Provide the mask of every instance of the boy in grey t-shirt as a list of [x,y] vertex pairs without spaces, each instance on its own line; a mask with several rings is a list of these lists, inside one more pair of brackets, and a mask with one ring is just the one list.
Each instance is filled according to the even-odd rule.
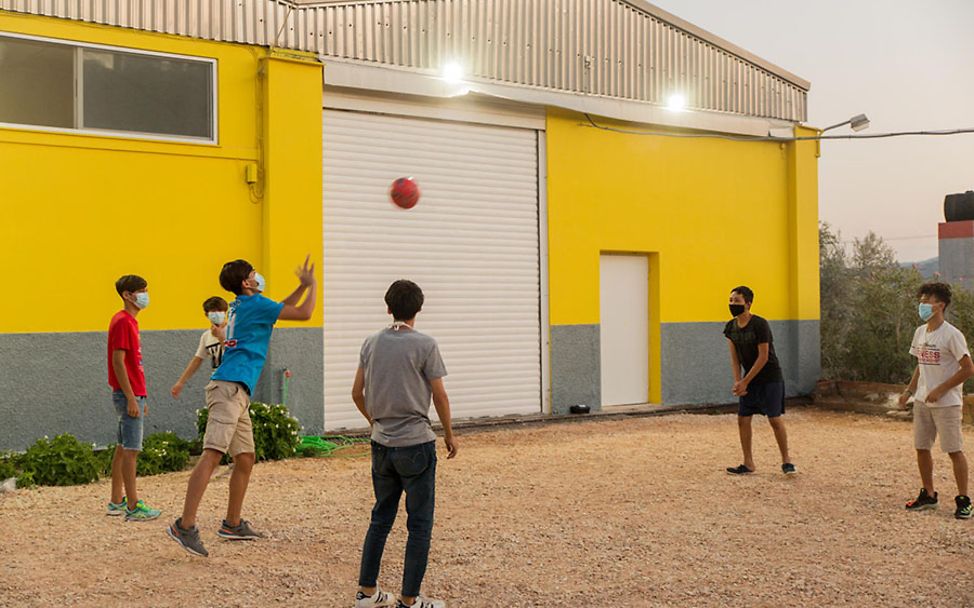
[[[414,329],[416,315],[422,308],[424,297],[419,285],[407,280],[397,280],[386,291],[385,301],[394,320],[391,326],[367,338],[363,345],[352,393],[356,406],[372,427],[372,478],[376,500],[364,544],[356,603],[357,608],[385,606],[428,608],[444,608],[444,602],[421,597],[420,588],[427,566],[434,512],[436,455],[434,434],[429,417],[431,398],[443,428],[449,459],[455,457],[458,446],[452,430],[449,400],[443,382],[447,373],[435,340]],[[401,594],[398,600],[378,587],[377,580],[386,539],[395,520],[402,492],[406,493],[407,526],[408,532]]]

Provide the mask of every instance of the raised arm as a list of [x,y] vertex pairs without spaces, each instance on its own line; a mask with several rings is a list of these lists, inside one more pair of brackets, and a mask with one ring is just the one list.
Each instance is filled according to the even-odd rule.
[[[281,320],[294,320],[305,321],[311,319],[316,305],[316,292],[317,282],[314,275],[315,265],[310,262],[310,255],[308,255],[303,265],[295,271],[300,281],[300,285],[288,298],[283,301],[284,305],[278,317]],[[306,291],[306,295],[301,305],[295,304]]]

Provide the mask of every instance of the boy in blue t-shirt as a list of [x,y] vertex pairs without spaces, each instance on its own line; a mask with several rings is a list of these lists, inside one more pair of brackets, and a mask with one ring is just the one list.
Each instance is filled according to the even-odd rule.
[[[196,524],[197,511],[211,476],[225,454],[229,454],[234,462],[230,483],[227,515],[218,533],[220,537],[231,540],[253,540],[263,537],[241,518],[242,505],[256,457],[249,409],[250,399],[263,368],[274,324],[279,320],[309,320],[313,314],[316,298],[316,281],[310,255],[296,272],[300,282],[298,288],[282,302],[276,302],[262,295],[264,287],[262,278],[247,261],[237,260],[225,264],[220,274],[220,283],[223,288],[236,294],[236,300],[231,303],[227,323],[223,359],[205,389],[208,416],[203,445],[203,453],[189,480],[182,516],[167,528],[168,535],[190,553],[204,557],[209,554],[201,542]],[[307,291],[307,296],[298,304]]]

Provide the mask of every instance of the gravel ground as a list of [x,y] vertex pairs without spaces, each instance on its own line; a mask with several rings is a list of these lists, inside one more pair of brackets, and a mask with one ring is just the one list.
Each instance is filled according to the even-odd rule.
[[[939,512],[905,513],[902,505],[918,487],[909,422],[796,408],[787,415],[799,475],[787,479],[780,472],[770,427],[755,419],[758,473],[743,479],[722,472],[739,461],[734,416],[685,415],[553,425],[464,434],[457,460],[440,459],[437,520],[425,593],[449,600],[450,607],[593,606],[974,606],[974,522],[952,518],[955,489],[946,455],[936,454],[937,483],[944,497]],[[46,488],[0,495],[0,606],[264,606],[281,605],[350,606],[371,502],[368,460],[361,449],[337,458],[262,464],[255,469],[246,515],[270,537],[258,543],[228,543],[214,537],[228,491],[225,479],[215,481],[204,499],[200,524],[212,557],[206,560],[190,557],[164,535],[164,527],[181,504],[188,472],[141,479],[143,496],[166,511],[162,520],[139,525],[102,516],[108,482],[72,488]],[[388,543],[381,585],[398,590],[405,534],[403,513]]]

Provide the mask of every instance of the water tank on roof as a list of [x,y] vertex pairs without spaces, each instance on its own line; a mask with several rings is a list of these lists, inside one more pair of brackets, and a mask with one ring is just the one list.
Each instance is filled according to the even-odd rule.
[[944,203],[944,214],[947,222],[959,221],[974,220],[974,191],[966,191],[968,192],[946,195]]

